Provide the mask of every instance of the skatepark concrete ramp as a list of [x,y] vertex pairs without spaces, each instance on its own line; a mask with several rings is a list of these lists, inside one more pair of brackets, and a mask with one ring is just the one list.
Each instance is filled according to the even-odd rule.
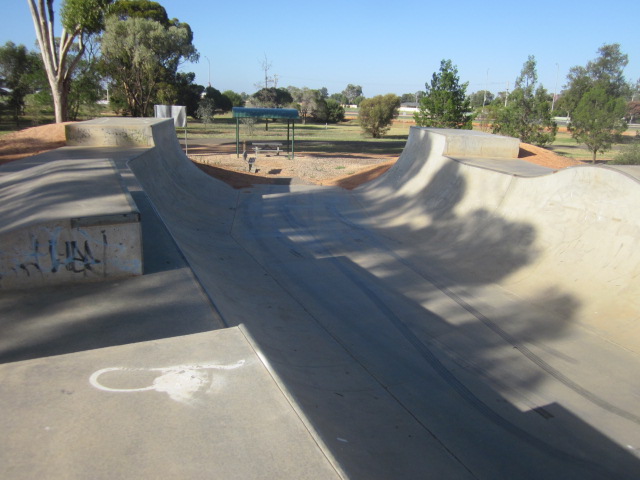
[[[126,476],[246,478],[388,479],[392,478],[521,479],[637,479],[640,462],[640,411],[638,405],[638,254],[634,248],[640,233],[637,205],[640,187],[632,173],[584,166],[556,172],[516,159],[518,140],[479,133],[413,128],[401,157],[385,175],[355,190],[295,184],[234,189],[198,170],[181,151],[171,119],[112,119],[80,124],[78,138],[98,147],[66,147],[48,159],[62,160],[75,148],[76,158],[104,158],[93,149],[128,149],[114,161],[120,179],[155,228],[145,230],[145,250],[156,253],[155,271],[123,281],[70,289],[74,302],[58,302],[58,292],[5,292],[0,307],[9,355],[54,323],[61,326],[50,335],[65,345],[65,354],[53,359],[41,351],[37,359],[5,364],[0,373],[0,397],[7,397],[11,415],[0,417],[11,448],[0,454],[0,474],[31,478],[50,472],[89,471],[95,478],[112,478],[114,470]],[[149,321],[149,341],[99,344],[110,348],[81,351],[68,345],[76,337],[103,337],[107,326],[119,332],[142,328],[139,317],[149,310],[173,327],[161,334],[155,321]],[[48,163],[1,176],[6,194],[14,194],[30,169],[30,192],[38,175],[55,180],[56,168],[80,169],[93,163]],[[80,334],[68,321],[71,305],[92,306],[92,314],[77,313]],[[95,307],[83,288],[112,291]],[[5,223],[16,230],[25,215],[7,209]],[[101,310],[132,310],[124,322],[115,322]],[[198,334],[177,336],[175,327],[191,324]],[[88,334],[83,321],[96,316],[97,328]],[[164,249],[181,259],[165,264]],[[108,166],[99,160],[92,165],[98,175]],[[28,316],[37,316],[37,328],[24,325]],[[83,192],[89,199],[98,189]]]
[[[461,138],[469,138],[468,144],[475,146],[483,134],[448,130],[412,127],[407,144],[399,160],[386,174],[361,188],[360,194],[370,216],[369,223],[418,248],[418,256],[455,281],[468,284],[493,283],[522,298],[537,296],[543,307],[549,290],[559,286],[579,304],[578,319],[601,336],[640,353],[640,251],[637,246],[640,235],[640,215],[635,207],[640,201],[640,184],[635,177],[610,168],[582,166],[530,177],[512,175],[481,167],[484,157],[493,157],[486,165],[495,165],[497,146],[510,147],[512,139],[484,134],[486,145],[483,149],[457,148]],[[504,170],[517,170],[515,155],[500,155]]]
[[638,465],[635,450],[640,443],[635,372],[638,365],[638,253],[634,247],[640,235],[639,217],[631,207],[639,201],[640,187],[634,178],[614,170],[584,166],[554,173],[515,158],[517,140],[478,133],[412,128],[402,156],[386,174],[354,191],[304,185],[259,186],[239,192],[203,174],[181,153],[174,134],[165,124],[152,126],[155,147],[130,162],[130,166],[228,326],[243,325],[327,456],[349,478],[439,478],[554,478],[633,478]]

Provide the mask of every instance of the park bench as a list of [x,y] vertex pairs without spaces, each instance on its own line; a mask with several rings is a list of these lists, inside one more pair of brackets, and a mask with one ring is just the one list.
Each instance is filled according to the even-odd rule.
[[248,157],[248,153],[245,145],[243,155],[244,160],[247,162],[248,169],[251,173],[255,165],[256,160],[260,151],[263,150],[269,150],[271,151],[275,150],[277,155],[279,155],[282,146],[282,142],[253,142],[252,147],[255,151],[255,157]]
[[277,155],[279,155],[282,146],[282,142],[253,142],[252,145],[255,151],[256,157],[261,150],[275,150]]

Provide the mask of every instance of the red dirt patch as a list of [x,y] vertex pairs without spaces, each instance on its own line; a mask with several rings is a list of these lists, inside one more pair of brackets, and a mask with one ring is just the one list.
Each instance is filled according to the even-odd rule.
[[554,169],[560,169],[572,166],[584,164],[583,162],[558,155],[546,149],[529,144],[521,143],[518,158],[535,164]]
[[59,123],[29,128],[4,135],[0,137],[0,164],[5,163],[41,153],[64,146],[66,142],[64,126],[68,123]]

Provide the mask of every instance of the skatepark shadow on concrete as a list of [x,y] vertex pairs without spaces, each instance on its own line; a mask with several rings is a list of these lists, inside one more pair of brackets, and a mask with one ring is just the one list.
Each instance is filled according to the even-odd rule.
[[[335,438],[354,438],[382,456],[393,425],[385,420],[376,424],[377,433],[370,443],[361,438],[373,403],[383,404],[390,397],[446,444],[459,443],[464,465],[474,465],[474,474],[487,467],[481,478],[490,478],[492,468],[502,468],[519,478],[543,478],[561,470],[570,478],[607,478],[610,472],[630,472],[638,460],[586,425],[570,433],[571,441],[555,429],[581,423],[566,407],[556,404],[551,414],[544,405],[535,406],[515,392],[545,391],[554,381],[585,399],[613,411],[617,409],[582,386],[567,380],[547,357],[573,362],[578,360],[558,347],[570,333],[580,301],[550,281],[548,288],[523,299],[495,294],[489,301],[491,314],[463,292],[496,282],[536,258],[530,246],[536,228],[525,224],[510,224],[499,219],[482,223],[487,235],[478,237],[475,218],[455,217],[448,208],[429,228],[422,229],[426,246],[403,253],[403,244],[392,239],[407,238],[405,229],[397,227],[378,232],[358,226],[354,220],[362,208],[357,202],[343,200],[332,191],[277,192],[273,189],[260,195],[242,197],[232,235],[290,296],[300,303],[311,318],[307,327],[301,317],[289,325],[297,334],[284,334],[288,328],[282,321],[244,318],[244,324],[267,355],[272,366],[318,431],[322,432],[341,465],[358,479],[371,473],[356,463]],[[501,252],[510,261],[498,263],[489,274],[456,281],[435,270],[444,265],[440,258],[448,247],[440,244],[433,254],[428,245],[436,233],[448,239],[457,238],[461,251],[478,245]],[[322,338],[328,343],[337,342],[351,360],[332,367],[330,380],[319,366],[330,360],[317,352]],[[493,234],[492,226],[502,232],[521,234],[530,240],[509,250],[502,237]],[[427,467],[414,457],[402,460],[412,475]],[[381,479],[394,475],[382,461],[378,466]],[[365,372],[376,380],[373,385],[354,381]],[[553,415],[553,431],[532,433],[530,429],[547,428]],[[305,343],[306,336],[315,338],[313,349]],[[602,464],[592,463],[591,458],[606,458]],[[487,443],[485,434],[498,443]],[[486,461],[493,466],[479,467]]]
[[[514,272],[534,261],[539,251],[536,245],[536,227],[532,223],[517,221],[508,221],[493,212],[491,206],[478,202],[464,209],[463,214],[457,213],[456,209],[467,194],[467,179],[459,174],[460,164],[455,161],[444,165],[421,190],[401,200],[401,206],[395,209],[394,202],[385,202],[379,205],[371,204],[366,196],[361,201],[368,216],[381,224],[377,227],[385,238],[393,239],[397,248],[417,246],[412,253],[417,257],[408,261],[418,267],[425,267],[446,276],[449,282],[466,285],[497,283]],[[351,214],[336,209],[334,213],[344,220]],[[394,223],[401,216],[408,217],[408,221]],[[428,223],[420,219],[429,218]],[[385,228],[384,223],[393,225]],[[354,215],[362,215],[356,211]]]
[[[490,319],[471,309],[477,317],[452,327],[452,319],[462,315],[454,306],[438,315],[422,306],[438,299],[424,294],[422,304],[415,302],[402,291],[389,290],[385,282],[368,274],[346,258],[334,256],[309,267],[320,278],[331,278],[332,287],[315,285],[308,277],[290,275],[289,283],[280,277],[278,281],[303,303],[323,331],[304,330],[320,345],[308,346],[299,332],[298,338],[284,334],[282,325],[260,326],[245,323],[287,389],[344,470],[353,478],[390,478],[400,472],[410,478],[427,470],[445,478],[462,465],[480,479],[511,476],[515,478],[549,478],[562,471],[565,478],[632,478],[639,465],[638,459],[561,403],[533,403],[525,392],[545,392],[551,380],[607,411],[610,417],[629,414],[567,379],[531,347],[557,342],[573,318],[572,298],[560,296],[546,296],[550,309],[564,309],[567,313],[566,324],[559,324],[542,313],[522,312],[524,305],[518,303]],[[440,459],[425,431],[452,451],[460,465],[454,466]],[[350,358],[337,360],[337,354],[325,357],[323,342],[336,341]],[[402,449],[393,451],[394,460],[388,463],[389,443],[401,442]],[[365,451],[381,457],[360,462]],[[575,361],[559,349],[551,355]],[[349,281],[335,281],[335,268]],[[306,250],[296,243],[292,248],[300,253]],[[362,381],[362,376],[371,376],[372,382]],[[414,426],[403,413],[417,422]],[[418,424],[425,432],[413,430]],[[340,445],[345,441],[356,445]]]
[[[338,341],[363,370],[374,376],[386,392],[415,388],[412,393],[391,395],[417,417],[424,407],[424,424],[434,425],[433,413],[447,411],[446,405],[427,406],[435,389],[424,372],[415,376],[421,380],[413,384],[404,377],[423,368],[431,369],[451,380],[451,370],[466,378],[460,385],[475,382],[461,373],[465,370],[482,381],[481,389],[490,386],[492,402],[478,404],[454,381],[448,385],[505,432],[513,429],[491,413],[493,402],[514,404],[545,417],[545,407],[513,393],[517,391],[540,393],[559,386],[586,401],[596,410],[605,410],[618,422],[639,425],[630,390],[613,395],[600,389],[599,382],[612,374],[600,361],[602,353],[593,345],[578,326],[584,306],[581,298],[562,284],[563,277],[548,277],[531,289],[516,295],[498,285],[541,261],[540,232],[533,222],[511,220],[494,212],[505,202],[491,190],[503,183],[511,186],[512,176],[498,175],[483,185],[487,194],[469,193],[468,182],[475,180],[456,162],[446,160],[426,185],[405,195],[400,188],[386,192],[380,184],[350,196],[330,189],[305,191],[256,189],[255,194],[241,197],[232,234],[248,253],[296,300],[333,341]],[[263,319],[258,324],[245,317],[245,324],[275,364],[275,369],[319,430],[331,430],[330,425],[344,432],[346,419],[336,415],[333,407],[320,413],[318,395],[305,399],[305,380],[311,373],[292,372],[292,364],[312,365],[314,353],[291,347],[279,358],[278,341],[297,346],[300,340],[284,340],[281,334],[287,328]],[[599,468],[580,463],[599,451],[597,428],[589,437],[591,456],[567,458],[572,467],[539,458],[530,463],[517,456],[520,477],[543,478],[543,474],[575,467],[574,478],[608,478],[607,469],[616,469],[617,457],[625,458],[626,469],[637,464],[636,459],[614,444]],[[352,435],[358,436],[357,419],[363,406],[362,395],[353,395],[351,404],[341,406],[351,414]],[[625,368],[613,383],[622,387],[632,371]],[[427,360],[439,357],[454,365],[448,369]],[[447,416],[446,427],[464,431]],[[422,164],[416,160],[417,167],[406,177],[417,177]],[[514,440],[502,438],[498,451]],[[484,451],[488,459],[495,450],[495,444]],[[557,460],[564,456],[558,450],[549,455]],[[623,353],[615,362],[618,367],[625,364]],[[519,439],[530,445],[537,443],[524,437]],[[527,459],[537,458],[535,453],[526,452]],[[478,440],[482,435],[466,432]],[[484,450],[475,444],[468,449]],[[307,380],[315,386],[323,382]],[[567,377],[567,370],[577,377]]]

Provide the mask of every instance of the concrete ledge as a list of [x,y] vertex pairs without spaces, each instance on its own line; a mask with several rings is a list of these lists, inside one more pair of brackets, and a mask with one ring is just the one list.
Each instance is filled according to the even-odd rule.
[[519,151],[520,139],[469,130],[425,128],[429,132],[446,137],[445,146],[442,155],[446,156],[499,158],[512,159],[518,157]]
[[0,177],[0,196],[3,200],[0,209],[0,289],[28,288],[38,286],[96,281],[142,274],[142,242],[139,212],[129,194],[121,185],[119,176],[112,162],[106,159],[90,160],[60,160]]
[[172,119],[138,118],[104,118],[66,125],[65,132],[68,146],[97,146],[150,147],[154,146],[152,126],[159,123],[170,121]]

